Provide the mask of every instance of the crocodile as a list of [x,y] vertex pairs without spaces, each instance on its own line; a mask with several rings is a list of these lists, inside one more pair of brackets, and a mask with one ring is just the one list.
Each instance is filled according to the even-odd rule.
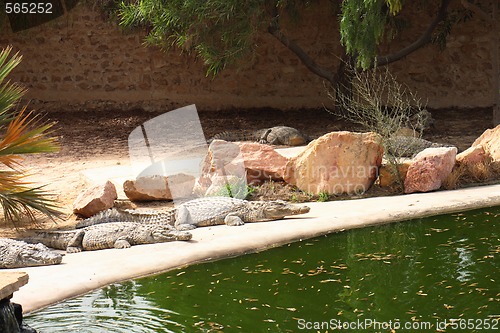
[[229,226],[237,226],[242,225],[246,222],[260,222],[278,220],[288,216],[308,213],[310,208],[304,205],[302,206],[294,205],[281,200],[267,201],[249,201],[226,197],[207,197],[192,200],[178,206],[176,209],[175,227],[179,230],[189,230],[197,227],[218,225],[225,224]]
[[6,238],[0,238],[0,268],[14,268],[49,265],[60,264],[64,255],[50,249],[42,244],[30,244],[23,241]]
[[80,222],[76,227],[88,226],[89,224],[112,223],[119,220],[145,224],[166,224],[174,226],[180,230],[188,230],[197,227],[224,224],[234,226],[243,224],[246,222],[261,222],[281,219],[287,216],[302,214],[309,212],[310,208],[306,206],[297,206],[280,200],[270,201],[250,201],[226,197],[205,197],[191,200],[181,204],[171,210],[157,213],[151,212],[141,213],[137,211],[133,212],[129,211],[122,211],[115,209],[105,211],[95,216]]
[[236,141],[255,141],[264,144],[294,146],[299,146],[307,143],[311,140],[295,128],[284,126],[274,126],[276,127],[266,128],[251,132],[247,131],[227,131],[216,134],[209,141],[210,144],[213,140]]
[[398,136],[393,136],[387,140],[386,144],[387,152],[393,156],[400,157],[413,157],[417,154],[423,150],[428,148],[447,147],[453,147],[452,145],[437,143],[432,142],[421,138],[416,137]]
[[61,231],[53,231],[35,230],[33,235],[26,241],[33,242],[39,242],[49,247],[57,249],[62,249],[69,253],[94,250],[114,248],[128,248],[132,245],[160,243],[178,240],[189,240],[193,237],[190,232],[176,230],[171,226],[167,224],[145,224],[134,222],[111,222],[91,226],[80,229]]

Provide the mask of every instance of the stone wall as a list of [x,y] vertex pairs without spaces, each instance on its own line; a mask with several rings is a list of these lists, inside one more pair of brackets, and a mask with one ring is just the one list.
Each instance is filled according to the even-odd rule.
[[[257,54],[225,70],[215,78],[205,76],[206,70],[200,60],[189,54],[180,55],[174,51],[165,53],[154,47],[143,47],[143,33],[122,33],[116,24],[102,18],[99,13],[79,4],[68,15],[35,28],[13,34],[5,24],[0,34],[0,47],[11,45],[24,56],[23,61],[13,73],[10,79],[20,82],[29,88],[28,98],[49,102],[45,108],[55,108],[79,104],[79,108],[102,106],[120,108],[142,107],[146,109],[162,110],[194,103],[202,110],[240,108],[270,107],[283,109],[317,108],[329,103],[322,79],[309,72],[291,52],[265,32],[257,38]],[[454,29],[447,49],[442,53],[432,46],[424,48],[391,66],[397,76],[418,92],[430,107],[472,107],[492,105],[492,68],[490,56],[490,28],[478,18]],[[333,71],[338,62],[335,57],[339,54],[338,30],[328,11],[321,8],[313,8],[304,18],[299,28],[286,31],[321,65],[330,65]],[[424,11],[420,24],[406,32],[396,47],[406,45],[416,37],[433,15]]]

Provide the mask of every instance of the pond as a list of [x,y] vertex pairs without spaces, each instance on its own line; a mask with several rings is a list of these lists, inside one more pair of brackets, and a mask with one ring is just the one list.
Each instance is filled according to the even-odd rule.
[[499,319],[500,310],[499,259],[500,245],[498,227],[500,216],[500,207],[492,208],[361,229],[352,230],[295,243],[254,254],[208,263],[200,264],[159,275],[113,285],[28,315],[26,322],[43,333],[66,332],[152,332],[325,332],[329,331],[360,332],[435,332],[484,332],[500,330]]

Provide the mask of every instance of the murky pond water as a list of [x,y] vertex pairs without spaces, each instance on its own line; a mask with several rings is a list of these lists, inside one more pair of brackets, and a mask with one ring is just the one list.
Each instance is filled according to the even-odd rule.
[[164,274],[113,285],[72,300],[64,302],[27,316],[26,322],[43,333],[66,332],[333,332],[337,331],[350,332],[500,332],[499,316],[500,312],[499,236],[500,207],[349,231],[296,243],[255,254],[193,266]]

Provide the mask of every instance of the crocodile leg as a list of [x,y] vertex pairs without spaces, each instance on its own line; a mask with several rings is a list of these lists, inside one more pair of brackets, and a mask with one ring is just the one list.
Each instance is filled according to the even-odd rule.
[[258,140],[259,143],[264,144],[268,144],[269,142],[268,137],[272,130],[271,127],[264,132]]
[[240,217],[236,215],[228,214],[224,219],[225,224],[229,226],[240,226],[244,224],[244,222]]
[[85,235],[85,231],[82,229],[77,232],[68,243],[66,250],[67,253],[74,253],[81,252],[83,249],[83,239]]
[[177,210],[175,218],[175,228],[178,230],[191,230],[195,228],[194,222],[189,211],[186,207],[183,207],[182,205],[177,208]]
[[131,246],[130,242],[128,241],[128,237],[126,236],[121,236],[115,241],[114,246],[117,250],[118,249],[130,248]]

